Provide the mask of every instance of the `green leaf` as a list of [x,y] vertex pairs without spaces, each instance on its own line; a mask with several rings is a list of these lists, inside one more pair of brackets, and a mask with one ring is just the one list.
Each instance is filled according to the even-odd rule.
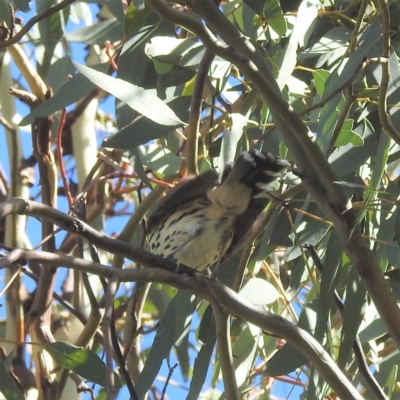
[[263,13],[267,21],[270,26],[277,34],[282,35],[286,34],[287,26],[286,21],[283,14],[280,4],[279,0],[267,0],[263,9]]
[[[182,125],[183,124],[178,124],[172,127],[170,126],[162,125],[143,116],[140,116],[115,134],[103,142],[103,146],[115,148],[130,149],[146,143],[151,140],[159,138],[166,135],[174,129]],[[167,103],[172,110],[176,110],[179,117],[185,120],[188,118],[191,99],[189,96],[185,96],[176,98]],[[125,123],[127,118],[126,114],[122,119]],[[119,126],[124,124],[117,123]]]
[[216,327],[211,306],[209,305],[203,315],[199,329],[198,339],[202,344],[201,348],[197,355],[194,362],[193,373],[188,394],[185,400],[197,400],[200,396],[201,390],[206,379],[208,370],[211,364],[211,359],[216,342]]
[[392,396],[396,387],[398,380],[398,373],[399,367],[398,365],[394,365],[391,372],[388,378],[385,383],[385,387],[388,387],[388,392],[389,398],[393,398]]
[[308,361],[307,357],[301,352],[295,348],[291,345],[287,343],[275,353],[272,357],[268,362],[265,369],[264,374],[271,377],[279,376],[288,374],[303,365]]
[[305,55],[309,56],[322,55],[328,54],[328,56],[319,60],[317,65],[322,65],[325,63],[329,65],[336,60],[335,54],[337,55],[346,51],[348,42],[351,36],[351,31],[347,28],[343,26],[339,26],[331,29],[324,33],[322,37],[308,48],[304,50],[300,56],[300,59],[303,59]]
[[320,297],[319,299],[317,313],[317,320],[315,334],[316,339],[321,342],[329,325],[327,322],[333,303],[332,299],[333,299],[335,289],[336,277],[343,251],[343,247],[339,240],[338,236],[335,230],[331,230],[330,236],[326,248],[326,255],[323,264],[323,269],[321,275]]
[[322,69],[318,69],[313,71],[314,84],[318,94],[322,97],[324,93],[326,82],[330,75],[330,72],[326,70]]
[[352,348],[362,320],[364,316],[366,300],[366,290],[365,286],[356,270],[353,267],[350,271],[346,291],[346,296],[343,319],[342,336],[339,352],[338,363],[340,368],[344,369],[351,353]]
[[[302,352],[287,342],[283,347],[278,350],[268,362],[264,373],[269,376],[275,376],[286,375],[300,367],[306,363],[308,359]],[[304,307],[299,320],[298,326],[313,335],[316,319],[316,312],[309,307]]]
[[28,4],[32,1],[30,0],[13,0],[13,1],[18,8],[20,10],[25,13],[27,13],[31,11],[30,5]]
[[318,16],[318,8],[319,2],[316,0],[311,0],[307,1],[302,1],[298,11],[296,21],[291,34],[289,42],[279,56],[278,65],[280,66],[277,81],[278,84],[281,89],[285,86],[289,78],[293,72],[297,62],[297,53],[299,47],[303,48],[307,43],[312,31],[312,29]]
[[0,391],[4,396],[6,400],[24,400],[25,398],[24,394],[21,391],[14,380],[12,379],[4,365],[0,363]]
[[379,138],[378,145],[374,159],[374,167],[372,173],[370,186],[374,189],[377,189],[381,182],[381,180],[385,170],[389,152],[391,145],[391,140],[388,134],[382,132]]
[[107,370],[106,366],[96,353],[90,350],[84,348],[78,347],[66,342],[56,342],[48,344],[44,347],[55,361],[62,367],[73,371],[82,377],[101,386],[105,386]]
[[354,120],[350,119],[346,119],[344,123],[337,139],[335,143],[335,146],[345,146],[349,144],[351,144],[356,147],[361,146],[365,143],[363,139],[359,134],[352,130],[353,126]]
[[145,7],[139,8],[134,4],[130,4],[126,12],[124,22],[124,28],[125,36],[129,36],[132,33],[143,27],[146,18],[151,10]]
[[[41,39],[44,46],[44,52],[39,64],[38,71],[41,76],[46,76],[53,59],[54,52],[59,41],[64,33],[65,26],[68,21],[70,10],[70,5],[59,12],[55,13],[40,21],[38,25]],[[39,15],[55,4],[54,0],[42,0],[36,3],[37,9],[36,11]],[[65,80],[68,77],[64,77]]]
[[253,325],[249,325],[242,329],[238,339],[236,340],[232,351],[234,358],[235,374],[238,386],[240,386],[244,389],[251,370],[257,357],[257,352],[258,348],[262,342],[262,332],[260,328]]
[[167,149],[154,144],[155,145],[141,146],[138,149],[140,153],[140,157],[143,164],[152,170],[157,172],[163,175],[170,175],[178,173],[181,163],[181,159],[176,155],[172,153]]
[[[153,64],[144,53],[144,49],[148,38],[158,32],[158,27],[150,26],[145,26],[128,38],[124,44],[119,58],[118,65],[117,77],[143,87],[146,88],[155,87],[156,83],[156,75]],[[146,86],[144,82],[145,77],[149,76],[154,75],[150,80],[151,84]],[[123,126],[128,125],[125,122]]]
[[158,97],[149,91],[121,79],[115,78],[103,73],[97,71],[84,65],[73,62],[77,70],[87,77],[89,80],[104,90],[127,104],[133,109],[159,124],[168,126],[185,125],[167,105]]
[[190,293],[179,291],[169,305],[162,318],[144,367],[140,375],[136,384],[136,388],[139,398],[143,398],[153,383],[161,367],[163,360],[167,358],[173,345],[183,336],[187,334],[188,329],[190,329],[191,320],[195,307],[194,297]]
[[248,5],[256,14],[260,16],[264,16],[264,7],[266,7],[266,0],[244,0],[244,3]]
[[121,40],[124,34],[123,29],[120,22],[116,18],[112,18],[104,21],[99,22],[93,25],[80,28],[66,34],[66,39],[72,42],[85,43],[93,45],[104,45],[105,41],[115,42]]
[[247,124],[248,120],[245,116],[237,113],[230,114],[232,122],[232,126],[230,130],[224,128],[221,147],[219,158],[219,170],[223,171],[226,164],[230,162],[234,161],[237,151],[237,145],[239,141],[243,134],[243,127]]
[[159,36],[151,39],[150,43],[146,45],[145,52],[149,58],[154,59],[160,62],[168,64],[186,66],[197,66],[200,60],[197,56],[199,53],[204,51],[204,46],[198,41],[191,39],[181,39],[163,36]]
[[[68,106],[77,101],[87,94],[96,87],[93,83],[88,80],[83,74],[75,74],[73,78],[65,82],[56,93],[55,95],[34,109],[20,121],[19,125],[22,126],[32,124],[37,117],[46,117]],[[93,67],[96,68],[105,70],[108,64],[104,64]]]
[[355,171],[369,158],[370,158],[372,153],[375,149],[377,144],[377,136],[372,126],[368,120],[364,120],[361,124],[354,129],[364,140],[364,146],[356,147],[350,144],[346,146],[338,147],[334,153],[330,156],[329,161],[339,177]]
[[244,298],[250,302],[255,305],[265,305],[270,304],[276,301],[279,297],[279,293],[275,287],[272,284],[265,280],[260,278],[251,278],[244,286],[240,291],[239,294]]

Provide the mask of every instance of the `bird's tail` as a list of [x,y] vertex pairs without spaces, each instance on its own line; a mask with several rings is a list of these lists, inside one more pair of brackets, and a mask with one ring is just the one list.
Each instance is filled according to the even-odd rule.
[[222,178],[222,184],[230,183],[238,181],[244,184],[252,190],[254,195],[264,191],[267,185],[271,183],[280,176],[285,169],[291,168],[291,164],[287,161],[268,153],[261,152],[257,150],[251,150],[251,151],[241,153],[233,165],[234,166],[228,165],[224,170]]

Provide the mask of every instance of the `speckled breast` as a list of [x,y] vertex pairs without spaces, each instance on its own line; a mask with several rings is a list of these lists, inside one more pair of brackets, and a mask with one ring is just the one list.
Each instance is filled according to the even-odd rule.
[[149,247],[152,253],[165,257],[172,257],[178,264],[182,264],[194,269],[201,271],[215,264],[227,251],[232,241],[235,216],[219,206],[211,203],[208,199],[199,199],[184,204],[157,226],[149,235]]

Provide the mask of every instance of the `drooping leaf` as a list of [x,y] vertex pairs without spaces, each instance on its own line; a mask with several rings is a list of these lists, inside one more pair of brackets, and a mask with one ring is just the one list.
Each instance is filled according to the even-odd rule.
[[93,45],[102,45],[106,40],[113,42],[117,41],[121,39],[123,35],[123,29],[120,22],[115,18],[111,18],[93,25],[80,28],[66,34],[67,39],[72,42],[81,42]]
[[[183,123],[174,126],[162,125],[144,116],[140,116],[131,123],[109,138],[103,143],[104,146],[109,147],[127,149],[133,148],[146,143],[151,140],[159,138],[176,128],[183,125]],[[189,97],[185,96],[186,97],[179,97],[168,102],[168,106],[173,110],[176,110],[179,117],[185,120],[188,118],[190,104],[191,104]]]
[[8,372],[4,365],[0,362],[0,392],[2,393],[6,400],[23,400],[26,398],[16,383],[11,377]]
[[358,333],[359,327],[363,318],[366,300],[366,288],[355,269],[351,269],[346,290],[346,297],[343,320],[342,337],[340,344],[338,363],[339,366],[344,369],[347,361],[351,353],[351,350],[354,344],[355,337]]
[[124,24],[124,28],[125,36],[129,36],[131,33],[135,32],[143,26],[146,18],[150,11],[144,7],[138,8],[135,4],[131,4],[128,8],[125,15]]
[[196,400],[198,399],[207,376],[207,373],[210,366],[212,354],[216,343],[216,329],[215,320],[214,320],[211,306],[208,306],[204,313],[200,324],[198,338],[201,344],[201,348],[196,357],[194,362],[193,373],[188,394],[185,400]]
[[275,287],[270,283],[263,279],[257,278],[251,278],[244,286],[240,291],[239,294],[248,301],[255,305],[264,305],[271,304],[279,298],[279,293]]
[[145,116],[161,125],[173,126],[180,125],[184,125],[184,122],[180,120],[172,110],[159,98],[150,92],[140,87],[120,79],[115,78],[78,63],[74,62],[75,67],[92,82],[101,88],[127,104],[132,108]]
[[73,371],[84,378],[101,386],[105,386],[106,382],[106,378],[107,370],[106,366],[96,353],[88,349],[78,347],[66,342],[53,342],[55,343],[50,343],[45,346],[46,350],[57,363],[62,367]]
[[325,89],[325,85],[328,78],[330,74],[330,72],[322,69],[317,70],[313,71],[314,83],[319,96],[323,96]]
[[223,133],[221,148],[219,159],[219,170],[223,171],[225,165],[229,162],[234,161],[237,151],[237,145],[239,141],[243,134],[243,128],[247,123],[248,119],[242,115],[233,112],[230,116],[232,121],[232,125],[231,130],[225,129]]
[[162,318],[151,348],[142,371],[136,384],[136,388],[139,398],[142,398],[148,391],[158,373],[163,361],[169,354],[172,347],[181,336],[186,334],[190,326],[192,314],[195,307],[195,303],[192,295],[187,292],[179,291],[169,305]]
[[[59,111],[80,99],[96,87],[93,83],[89,81],[86,77],[81,74],[76,74],[72,79],[68,80],[63,84],[55,95],[31,111],[28,115],[23,118],[19,124],[20,126],[24,126],[30,124],[38,117],[45,117],[50,115],[57,111]],[[95,68],[105,70],[106,65],[100,65]]]
[[286,21],[283,14],[279,0],[267,0],[265,4],[263,11],[264,17],[265,15],[266,20],[270,26],[277,34],[282,35],[286,33],[287,26]]

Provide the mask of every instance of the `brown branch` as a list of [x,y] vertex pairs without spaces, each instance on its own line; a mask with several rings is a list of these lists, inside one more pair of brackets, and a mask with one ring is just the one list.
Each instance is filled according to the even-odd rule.
[[106,362],[107,371],[106,376],[106,394],[107,399],[115,399],[115,382],[114,378],[113,357],[113,350],[110,326],[113,316],[113,303],[116,292],[118,286],[117,281],[111,279],[107,285],[105,299],[105,313],[101,324],[104,338],[104,346]]
[[387,94],[390,77],[390,68],[389,64],[390,52],[390,27],[389,4],[384,0],[378,0],[378,4],[382,25],[382,57],[388,61],[382,64],[382,75],[379,90],[379,98],[378,107],[379,115],[382,126],[393,140],[398,144],[400,144],[400,134],[392,124],[387,109]]
[[61,112],[59,124],[57,131],[57,142],[56,149],[58,161],[60,172],[62,178],[65,194],[67,198],[70,210],[73,206],[74,202],[71,193],[67,176],[63,159],[62,135],[63,129],[65,124],[66,116],[66,107]]
[[38,98],[33,94],[29,92],[20,89],[14,88],[9,88],[9,94],[14,96],[20,100],[22,102],[28,105],[29,107],[34,108],[40,104],[40,102]]
[[[245,37],[241,36],[239,32],[210,0],[193,0],[188,2],[207,24],[206,27],[198,18],[174,10],[161,0],[147,0],[148,4],[163,18],[184,27],[198,36],[209,50],[235,64],[255,85],[267,104],[288,148],[303,177],[303,184],[320,208],[333,223],[352,263],[359,273],[383,321],[396,345],[400,349],[400,311],[395,298],[384,278],[375,256],[362,236],[357,223],[357,218],[345,189],[335,184],[338,178],[318,146],[312,140],[308,129],[283,98],[264,58]],[[222,38],[226,44],[220,42],[207,26]]]
[[206,50],[200,63],[196,77],[193,92],[188,126],[186,130],[187,137],[186,150],[186,159],[187,169],[189,174],[198,174],[198,167],[197,163],[198,153],[198,142],[200,122],[200,117],[202,109],[202,104],[204,88],[206,83],[210,66],[215,56],[212,52]]
[[[13,263],[22,263],[27,260],[71,268],[88,273],[92,273],[110,280],[117,280],[121,282],[156,282],[170,285],[176,288],[187,290],[207,300],[215,307],[221,308],[241,319],[257,326],[264,331],[284,339],[298,349],[311,361],[322,377],[341,398],[346,399],[362,400],[362,396],[357,391],[321,345],[312,336],[284,318],[271,313],[253,305],[218,281],[199,274],[195,276],[177,274],[169,272],[162,268],[128,269],[116,269],[89,261],[61,255],[39,251],[16,249],[0,260],[0,268],[4,268]],[[147,254],[155,260],[162,258]]]
[[[166,269],[170,271],[176,271],[177,266],[172,260],[159,257],[122,241],[113,239],[101,233],[77,218],[63,213],[53,208],[40,203],[19,198],[13,198],[0,203],[0,218],[14,213],[21,214],[25,214],[46,220],[73,234],[86,239],[90,241],[92,245],[114,254],[116,253],[123,257],[136,262],[145,266],[155,266]],[[186,268],[186,272],[193,272],[193,270]]]
[[62,10],[77,0],[64,0],[59,3],[51,7],[47,10],[42,13],[38,14],[30,19],[22,28],[17,34],[13,36],[9,39],[5,41],[0,41],[0,48],[5,48],[14,44],[18,43],[29,31],[34,25],[48,17]]
[[233,359],[231,343],[230,326],[230,316],[226,309],[220,306],[219,301],[215,301],[212,308],[216,325],[219,361],[223,379],[226,398],[232,400],[240,400],[240,394],[235,373],[235,369]]
[[[57,193],[57,171],[54,154],[52,150],[51,125],[52,121],[51,117],[37,117],[32,126],[32,142],[33,152],[37,160],[40,178],[41,192],[42,203],[50,207],[56,207]],[[43,265],[40,273],[38,285],[32,305],[28,315],[28,322],[29,330],[32,340],[44,344],[55,341],[49,328],[51,325],[51,317],[52,311],[51,307],[56,275],[56,270],[53,266]],[[58,382],[51,382],[49,372],[53,367],[51,363],[42,356],[42,349],[36,348],[33,356],[36,366],[36,379],[37,385],[40,395],[45,399],[50,398],[54,398],[57,392],[57,388]],[[43,242],[42,247],[44,251],[55,252],[56,248],[53,222],[48,220],[44,220],[41,225]],[[44,380],[49,380],[49,384],[46,386],[40,384]],[[46,99],[51,96],[51,91],[47,91]]]

